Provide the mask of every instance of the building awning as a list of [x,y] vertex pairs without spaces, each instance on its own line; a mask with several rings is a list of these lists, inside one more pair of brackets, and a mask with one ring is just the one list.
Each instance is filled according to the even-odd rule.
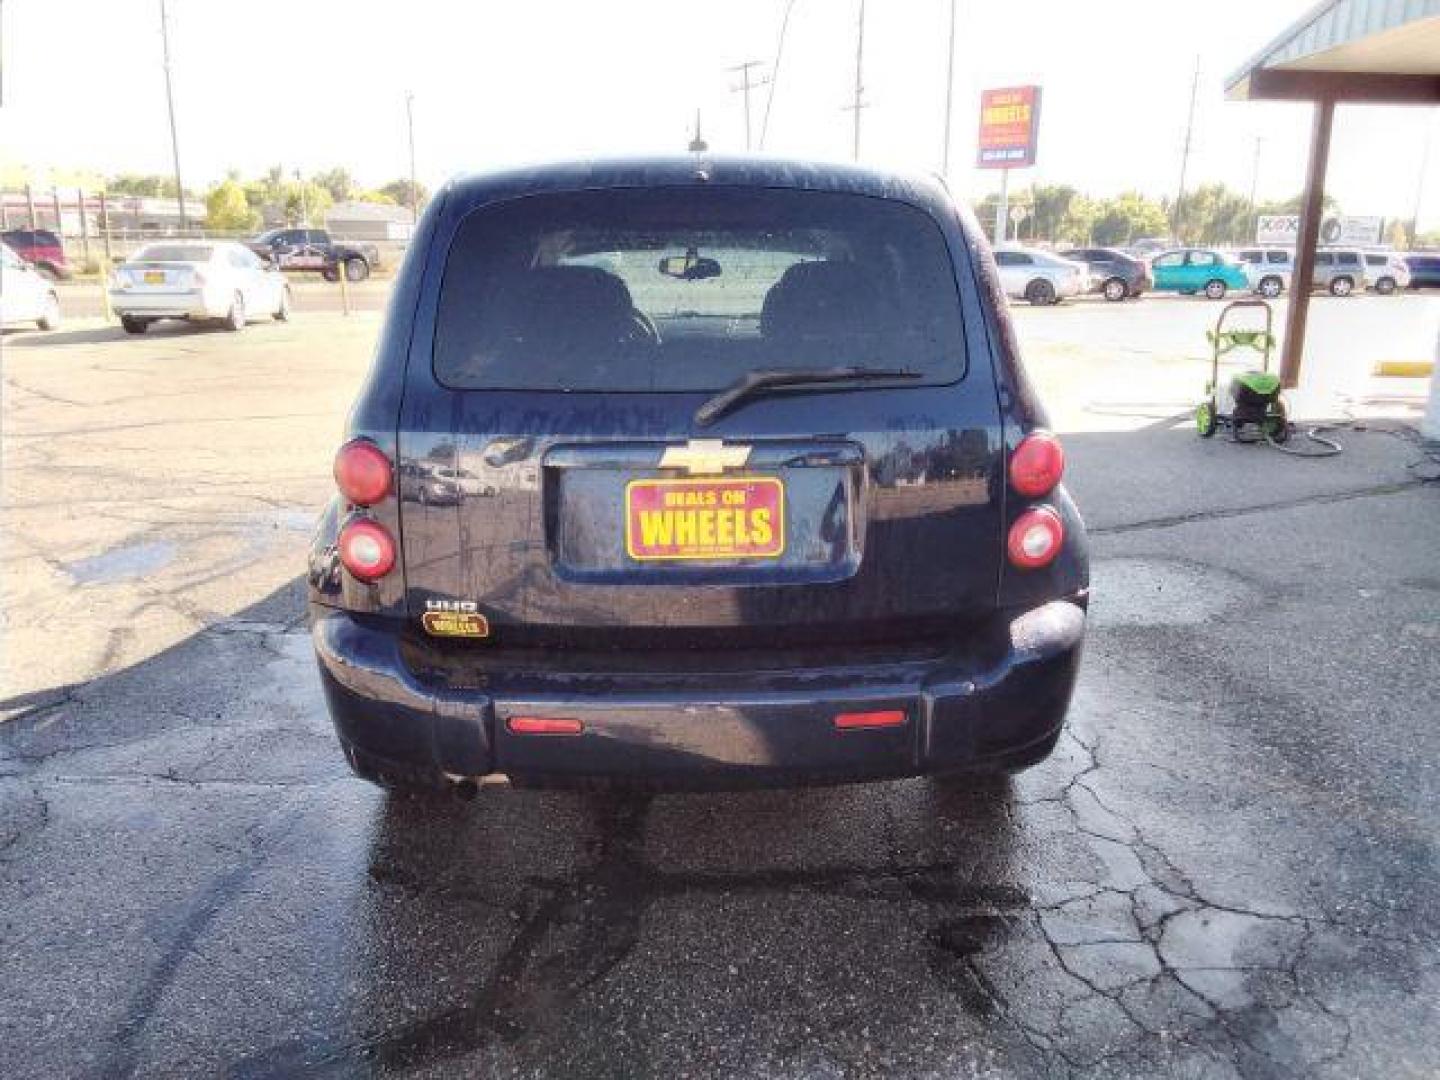
[[1287,29],[1226,80],[1227,97],[1233,100],[1316,100],[1400,104],[1440,103],[1440,0],[1325,0]]

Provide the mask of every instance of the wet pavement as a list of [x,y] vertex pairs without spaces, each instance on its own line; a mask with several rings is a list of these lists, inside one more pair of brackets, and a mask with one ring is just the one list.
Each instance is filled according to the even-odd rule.
[[[1422,1077],[1440,1073],[1440,901],[1437,694],[1440,689],[1440,496],[1417,444],[1392,420],[1344,432],[1347,454],[1330,465],[1196,439],[1149,384],[1122,425],[1090,398],[1065,394],[1075,357],[1037,349],[1036,372],[1054,381],[1075,491],[1095,530],[1094,616],[1069,730],[1052,759],[1006,784],[903,782],[796,791],[640,797],[482,789],[472,802],[395,800],[349,777],[330,734],[303,626],[294,519],[314,493],[303,468],[337,428],[267,418],[322,410],[331,391],[288,369],[259,333],[246,346],[190,339],[193,388],[165,415],[127,416],[157,400],[117,402],[104,368],[140,364],[84,341],[7,367],[7,524],[17,503],[21,541],[5,553],[7,643],[23,635],[0,734],[0,1076],[945,1076]],[[209,425],[185,426],[238,354],[252,364],[257,395],[232,402],[269,448],[248,464]],[[68,464],[95,453],[116,473],[73,514],[60,511]],[[90,409],[150,428],[109,453],[81,433]],[[359,375],[365,343],[322,323],[329,372]],[[105,621],[138,628],[117,646],[87,636]],[[229,573],[221,592],[203,571],[208,560]],[[67,626],[84,655],[65,658]]]

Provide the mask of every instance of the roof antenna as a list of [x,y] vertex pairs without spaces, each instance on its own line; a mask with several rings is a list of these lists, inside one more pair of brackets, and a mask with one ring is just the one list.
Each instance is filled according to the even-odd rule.
[[702,153],[708,151],[708,144],[703,138],[701,131],[701,113],[697,107],[696,114],[694,136],[688,146],[689,151],[696,153]]

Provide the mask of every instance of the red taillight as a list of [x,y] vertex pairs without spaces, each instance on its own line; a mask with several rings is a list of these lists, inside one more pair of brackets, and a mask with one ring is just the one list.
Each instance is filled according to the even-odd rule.
[[1058,514],[1047,505],[1025,511],[1016,519],[1009,532],[1007,543],[1007,551],[1010,562],[1020,569],[1033,569],[1043,567],[1053,561],[1061,549],[1064,539],[1064,528]]
[[392,481],[392,469],[389,459],[374,443],[358,438],[346,444],[337,453],[334,464],[334,476],[341,493],[354,505],[369,506],[379,502],[389,492]]
[[506,722],[507,729],[514,734],[553,735],[577,735],[583,732],[583,725],[580,720],[571,718],[528,716],[516,716],[509,718]]
[[394,541],[389,532],[377,522],[367,519],[357,519],[347,522],[341,529],[338,540],[339,555],[342,563],[353,576],[362,581],[371,582],[385,576],[394,566],[396,558],[396,549]]
[[907,717],[903,710],[883,710],[881,711],[843,713],[836,715],[833,720],[834,727],[845,730],[884,728],[903,726]]
[[1063,447],[1056,436],[1046,431],[1035,431],[1024,438],[1010,457],[1009,476],[1011,485],[1019,494],[1032,498],[1045,496],[1059,483],[1064,470],[1065,458]]

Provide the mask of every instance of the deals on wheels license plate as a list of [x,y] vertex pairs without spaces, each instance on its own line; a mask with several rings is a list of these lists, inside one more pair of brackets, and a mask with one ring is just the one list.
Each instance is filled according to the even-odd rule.
[[626,545],[629,556],[636,560],[709,560],[778,558],[785,546],[784,489],[782,480],[772,477],[735,477],[723,479],[684,480],[648,479],[630,481],[626,488]]

